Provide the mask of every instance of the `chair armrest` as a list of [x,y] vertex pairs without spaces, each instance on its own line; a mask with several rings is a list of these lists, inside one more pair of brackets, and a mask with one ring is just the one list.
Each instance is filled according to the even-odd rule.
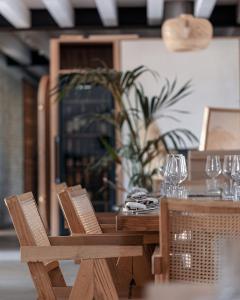
[[155,275],[162,274],[163,270],[162,269],[162,255],[161,257],[159,246],[157,246],[157,248],[156,246],[153,254],[152,257],[152,274]]
[[143,246],[129,246],[107,245],[87,245],[75,246],[24,246],[20,248],[21,252],[21,262],[44,262],[54,260],[71,260],[90,259],[109,258],[120,257],[139,256],[143,255]]
[[49,237],[50,244],[53,246],[65,246],[76,245],[74,246],[81,245],[127,245],[125,246],[143,245],[143,236],[138,234],[133,234],[114,233],[110,234],[78,234],[70,236],[64,237],[58,237],[60,236],[53,237]]

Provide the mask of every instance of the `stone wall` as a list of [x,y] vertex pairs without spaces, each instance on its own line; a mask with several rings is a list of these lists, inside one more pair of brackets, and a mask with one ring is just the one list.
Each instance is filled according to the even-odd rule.
[[0,65],[0,227],[5,226],[9,224],[9,217],[4,204],[3,198],[10,195],[18,193],[22,193],[23,189],[23,114],[22,83],[22,79],[17,72],[15,74],[12,69],[10,72]]

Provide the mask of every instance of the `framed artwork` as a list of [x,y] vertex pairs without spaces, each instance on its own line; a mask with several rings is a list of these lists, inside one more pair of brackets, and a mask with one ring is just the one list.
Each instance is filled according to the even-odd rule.
[[203,124],[201,136],[200,141],[199,150],[235,150],[240,149],[240,109],[215,108],[211,107],[206,107],[204,113]]

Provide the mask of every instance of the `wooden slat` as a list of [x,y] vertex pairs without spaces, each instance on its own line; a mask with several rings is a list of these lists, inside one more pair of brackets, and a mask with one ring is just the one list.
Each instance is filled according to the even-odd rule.
[[50,237],[49,239],[52,246],[62,245],[117,245],[127,245],[131,246],[136,245],[142,245],[143,243],[143,236],[141,235],[125,234],[103,234],[93,235],[95,234],[88,235],[82,234],[84,235],[79,235],[68,237]]
[[105,246],[107,245],[101,246],[97,245],[91,246],[85,246],[80,246],[25,246],[21,247],[21,262],[36,262],[54,260],[74,260],[85,259],[108,258],[118,257],[141,256],[143,253],[141,246]]

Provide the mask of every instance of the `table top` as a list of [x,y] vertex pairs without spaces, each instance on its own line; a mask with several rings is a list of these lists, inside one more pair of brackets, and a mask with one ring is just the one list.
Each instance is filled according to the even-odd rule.
[[[160,228],[159,219],[159,213],[161,212],[157,209],[143,214],[137,214],[130,212],[125,212],[121,211],[117,214],[116,219],[116,231],[139,232],[158,232]],[[200,180],[196,181],[188,182],[187,186],[190,192],[190,198],[196,198],[196,200],[203,200],[208,198],[212,200],[217,200],[221,199],[221,195],[217,192],[218,193],[212,193],[210,194],[206,192],[205,180]]]

